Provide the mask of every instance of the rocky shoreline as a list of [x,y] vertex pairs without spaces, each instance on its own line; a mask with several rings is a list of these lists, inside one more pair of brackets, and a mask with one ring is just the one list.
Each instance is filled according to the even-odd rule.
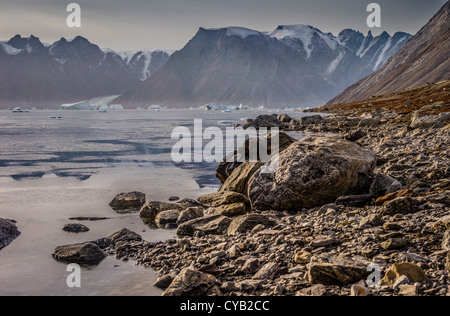
[[[450,296],[450,163],[450,118],[447,112],[435,114],[445,104],[433,104],[413,113],[400,115],[394,112],[341,113],[323,117],[315,115],[294,120],[286,115],[261,116],[247,122],[244,127],[279,127],[285,132],[303,132],[308,136],[298,142],[286,134],[280,133],[280,168],[276,173],[267,175],[260,172],[263,163],[221,163],[216,174],[224,185],[218,192],[201,197],[197,200],[185,199],[178,202],[148,202],[141,207],[140,216],[148,226],[176,230],[179,238],[155,243],[144,241],[140,235],[126,229],[105,238],[85,244],[58,248],[54,255],[57,260],[101,261],[105,253],[126,261],[130,260],[159,272],[160,276],[155,286],[165,290],[164,296],[180,295],[213,296],[271,295],[410,296]],[[137,196],[138,203],[143,203],[142,196]]]

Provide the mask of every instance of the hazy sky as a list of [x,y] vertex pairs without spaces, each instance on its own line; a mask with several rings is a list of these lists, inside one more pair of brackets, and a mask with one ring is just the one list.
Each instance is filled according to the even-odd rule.
[[[103,48],[110,48],[118,50],[149,49],[180,49],[190,40],[200,27],[211,28],[230,26],[242,26],[262,31],[273,31],[278,25],[289,24],[306,24],[315,26],[324,32],[331,32],[336,35],[345,28],[351,28],[366,33],[369,29],[366,24],[367,14],[366,9],[370,2],[380,3],[382,10],[382,28],[372,30],[375,35],[385,30],[392,34],[398,31],[404,31],[414,34],[436,13],[447,0],[269,0],[66,0],[0,0],[0,40],[6,40],[17,34],[27,37],[32,34],[40,38],[43,42],[52,43],[62,37],[71,38],[81,35]],[[82,27],[77,29],[67,28],[66,21],[68,14],[65,7],[72,2],[80,4],[82,11]]]

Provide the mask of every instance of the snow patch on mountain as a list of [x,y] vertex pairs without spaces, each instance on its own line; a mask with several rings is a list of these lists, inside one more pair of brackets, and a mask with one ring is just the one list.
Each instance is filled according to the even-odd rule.
[[332,74],[336,70],[338,66],[341,62],[345,55],[345,53],[344,52],[340,52],[338,56],[335,60],[333,60],[328,68],[326,73],[328,74]]
[[388,57],[386,57],[386,52],[391,48],[392,44],[392,36],[385,45],[377,60],[373,69],[374,71],[378,70],[381,65],[382,65],[387,61]]
[[307,54],[307,58],[311,57],[313,49],[312,44],[313,39],[315,35],[319,36],[332,50],[336,49],[339,44],[340,46],[338,39],[331,34],[324,34],[319,30],[311,26],[305,25],[289,25],[279,26],[276,30],[268,35],[279,40],[288,39],[299,39],[303,44],[303,46]]
[[3,42],[0,42],[0,45],[4,52],[9,55],[16,55],[20,54],[23,50],[21,49],[17,49]]
[[290,25],[286,26],[280,26],[274,31],[270,35],[270,36],[279,40],[290,38],[293,39],[298,39],[302,42],[308,58],[311,56],[312,50],[311,43],[312,45],[312,38],[314,34],[314,30],[312,26],[300,25]]
[[227,31],[226,35],[229,36],[237,36],[243,38],[254,35],[261,35],[261,33],[257,31],[246,28],[240,27],[226,27]]

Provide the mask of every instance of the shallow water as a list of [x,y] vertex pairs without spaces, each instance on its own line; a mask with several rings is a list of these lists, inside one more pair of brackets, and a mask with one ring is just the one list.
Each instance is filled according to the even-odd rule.
[[[70,272],[65,271],[68,265],[54,261],[51,254],[57,246],[99,239],[123,228],[128,228],[142,235],[145,240],[158,241],[175,237],[175,231],[152,230],[144,225],[137,214],[120,215],[114,212],[108,205],[114,196],[119,192],[140,191],[146,193],[148,200],[166,201],[172,196],[195,198],[216,189],[219,184],[214,175],[218,163],[175,166],[170,161],[171,146],[176,142],[169,138],[174,127],[181,126],[192,127],[194,118],[203,118],[205,127],[218,125],[219,121],[232,121],[239,124],[242,117],[256,117],[262,111],[246,111],[229,113],[181,110],[169,110],[160,112],[144,111],[125,111],[102,113],[91,111],[38,111],[27,113],[12,113],[0,110],[0,217],[13,219],[17,221],[21,236],[0,252],[0,295],[160,295],[161,291],[152,286],[157,277],[154,272],[109,257],[96,267],[82,270],[82,286],[78,289],[69,289],[65,282]],[[109,220],[83,223],[91,229],[88,233],[72,234],[61,231],[64,225],[71,222],[69,217],[90,216],[111,217]],[[54,115],[61,115],[63,120],[48,119]],[[294,117],[302,113],[292,113]]]

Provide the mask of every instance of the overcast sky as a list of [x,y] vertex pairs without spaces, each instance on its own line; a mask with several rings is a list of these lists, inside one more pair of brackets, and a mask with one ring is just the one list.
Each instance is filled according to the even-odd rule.
[[[0,0],[0,40],[6,40],[17,34],[27,37],[32,34],[40,38],[43,42],[52,43],[62,37],[71,38],[81,35],[103,48],[110,48],[118,50],[152,49],[181,49],[195,34],[199,27],[212,28],[231,26],[241,26],[262,31],[273,31],[278,25],[289,24],[303,24],[312,25],[325,32],[331,32],[336,35],[345,28],[352,28],[367,34],[369,29],[366,24],[367,14],[366,9],[370,2],[380,3],[382,10],[382,28],[372,30],[375,35],[387,30],[391,34],[399,31],[403,31],[415,34],[440,8],[447,0],[374,0],[370,1],[360,0],[66,0]],[[77,29],[67,28],[66,21],[68,14],[65,7],[72,2],[80,4],[82,11],[82,27]]]

